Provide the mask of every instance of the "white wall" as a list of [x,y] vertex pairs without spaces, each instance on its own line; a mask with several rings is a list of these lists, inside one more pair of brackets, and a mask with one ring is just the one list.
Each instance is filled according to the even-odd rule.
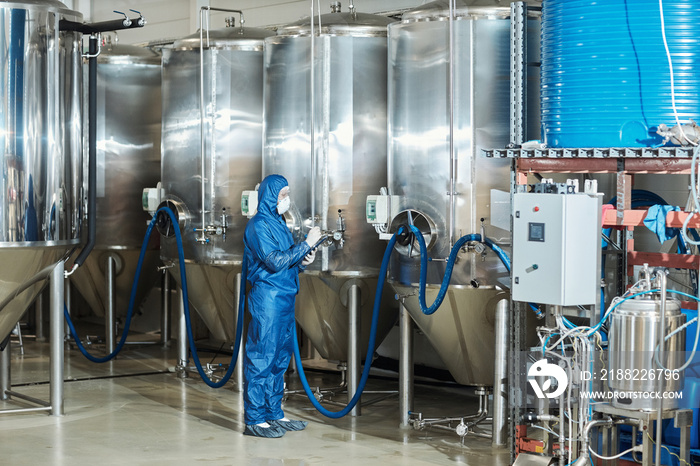
[[[310,1],[305,0],[138,0],[72,0],[64,3],[81,11],[85,16],[85,20],[100,21],[118,18],[113,10],[128,12],[133,16],[128,10],[134,9],[142,12],[147,21],[146,28],[118,32],[121,43],[141,43],[155,40],[179,38],[196,32],[199,26],[199,7],[205,5],[220,8],[240,9],[244,12],[246,26],[255,27],[293,22],[310,14]],[[424,0],[355,0],[356,11],[372,13],[413,7],[422,4]],[[224,26],[223,18],[228,15],[212,13],[211,29],[217,29]],[[330,0],[321,0],[321,10],[324,14],[330,11]],[[348,0],[341,0],[343,11],[347,11]]]

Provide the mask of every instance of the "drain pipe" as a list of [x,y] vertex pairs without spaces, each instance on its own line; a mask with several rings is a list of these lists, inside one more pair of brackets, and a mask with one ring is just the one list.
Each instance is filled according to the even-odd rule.
[[95,23],[81,23],[65,20],[59,21],[59,29],[65,31],[73,31],[89,35],[89,53],[85,57],[89,59],[89,72],[88,87],[89,97],[88,120],[89,129],[88,152],[89,159],[88,164],[88,236],[87,243],[76,259],[70,271],[66,273],[66,277],[73,273],[86,260],[96,243],[96,228],[97,222],[96,213],[97,207],[96,194],[96,185],[97,119],[97,58],[100,52],[100,33],[105,32],[144,27],[146,22],[142,15],[136,10],[130,11],[139,14],[139,18],[131,19],[123,13],[115,12],[125,15],[124,19],[114,20]]

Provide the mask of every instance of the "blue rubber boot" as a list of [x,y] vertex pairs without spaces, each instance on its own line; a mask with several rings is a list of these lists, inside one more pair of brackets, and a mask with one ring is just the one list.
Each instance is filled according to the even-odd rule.
[[244,435],[266,438],[279,438],[285,435],[286,430],[276,425],[272,424],[271,423],[270,427],[263,427],[259,425],[246,425]]
[[305,429],[309,422],[304,421],[294,420],[285,420],[279,419],[281,420],[277,420],[267,421],[272,426],[278,427],[286,431],[300,431]]

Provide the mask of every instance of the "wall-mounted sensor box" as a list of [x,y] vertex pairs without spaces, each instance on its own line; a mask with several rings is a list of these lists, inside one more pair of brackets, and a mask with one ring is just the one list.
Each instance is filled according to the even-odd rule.
[[241,213],[248,218],[252,218],[257,211],[258,201],[258,192],[253,190],[254,191],[243,191],[241,198]]

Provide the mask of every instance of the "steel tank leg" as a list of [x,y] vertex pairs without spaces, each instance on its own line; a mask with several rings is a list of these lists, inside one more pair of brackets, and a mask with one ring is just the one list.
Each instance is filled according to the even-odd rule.
[[495,343],[495,366],[493,400],[493,427],[492,446],[499,447],[506,445],[507,429],[507,406],[508,388],[507,379],[508,371],[507,362],[509,323],[509,299],[501,299],[497,304],[496,309],[495,328],[496,326]]
[[[64,290],[64,305],[67,311],[69,316],[71,316],[71,284],[70,279],[65,279]],[[71,336],[70,329],[66,321],[64,324],[64,335],[66,347],[66,349],[70,349],[69,340]],[[49,298],[52,299],[53,295]],[[51,306],[51,302],[49,305]]]
[[[349,324],[348,347],[347,385],[348,401],[350,401],[356,392],[358,387],[360,378],[361,356],[359,348],[360,326],[360,307],[361,291],[359,285],[350,285],[348,292],[348,312]],[[350,412],[351,416],[361,416],[361,404],[359,401],[356,405]],[[367,355],[370,359],[373,355]]]
[[56,416],[62,416],[64,413],[64,399],[63,390],[64,368],[64,319],[64,294],[65,288],[64,284],[64,262],[60,260],[53,271],[50,278],[50,393],[51,415]]
[[[244,373],[243,366],[245,346],[245,334],[243,334],[240,343],[238,357],[235,362],[236,366],[234,372],[234,391],[239,392],[239,393],[244,391]],[[238,309],[240,301],[240,293],[246,291],[242,286],[242,277],[241,273],[237,273],[235,281],[236,299],[236,304],[235,304],[237,311],[236,316],[240,312],[245,312],[245,309]]]
[[164,269],[161,290],[161,337],[160,341],[164,348],[169,346],[170,332],[170,315],[171,301],[170,278],[169,272]]
[[400,427],[405,428],[409,427],[410,414],[413,410],[414,402],[414,374],[413,343],[413,320],[402,302],[401,301],[399,318],[400,326],[399,396],[400,407]]
[[44,289],[38,295],[35,302],[35,333],[37,342],[41,342],[45,341],[43,319],[44,315],[43,311],[44,305]]
[[105,294],[106,298],[105,309],[105,350],[107,354],[111,354],[115,348],[115,318],[116,296],[115,290],[116,278],[116,260],[109,254],[106,259],[105,270]]
[[11,351],[11,342],[9,338],[6,347],[0,353],[0,400],[6,400],[11,397],[6,392],[11,389],[11,359],[10,355]]
[[187,372],[188,360],[188,343],[186,322],[185,315],[184,297],[183,294],[182,289],[179,289],[179,311],[178,340],[178,363],[177,367],[178,377],[183,378],[187,378],[188,376]]

